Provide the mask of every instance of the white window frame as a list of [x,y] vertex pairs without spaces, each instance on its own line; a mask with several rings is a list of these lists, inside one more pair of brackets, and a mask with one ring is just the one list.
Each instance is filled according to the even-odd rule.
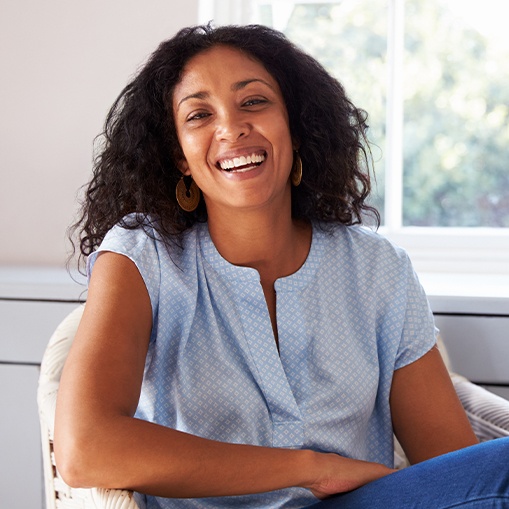
[[[403,191],[403,98],[402,92],[404,25],[404,0],[388,0],[389,8],[388,38],[387,107],[386,127],[387,131],[385,154],[387,162],[385,172],[385,225],[379,229],[381,233],[408,251],[417,271],[422,273],[475,274],[492,274],[509,275],[509,228],[495,228],[405,227],[402,223]],[[204,23],[213,20],[216,25],[231,24],[247,24],[259,21],[254,16],[257,6],[264,3],[270,3],[278,10],[281,23],[275,22],[275,29],[284,29],[284,17],[291,12],[297,0],[199,0],[199,22]],[[332,0],[305,0],[306,3],[325,3]]]

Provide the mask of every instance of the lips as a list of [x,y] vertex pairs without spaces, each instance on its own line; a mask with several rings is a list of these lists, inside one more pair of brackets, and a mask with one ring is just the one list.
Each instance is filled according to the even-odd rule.
[[218,168],[224,171],[235,173],[238,173],[248,171],[262,164],[266,158],[266,152],[262,151],[263,152],[255,152],[248,154],[236,156],[236,157],[220,159],[217,163]]

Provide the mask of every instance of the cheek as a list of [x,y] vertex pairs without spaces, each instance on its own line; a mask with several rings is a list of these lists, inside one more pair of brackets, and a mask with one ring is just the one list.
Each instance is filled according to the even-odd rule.
[[291,150],[292,144],[293,146],[288,120],[285,115],[281,114],[275,115],[263,119],[263,122],[258,123],[257,128],[264,137],[274,145],[278,152],[285,151],[289,143]]
[[197,162],[201,158],[206,157],[206,151],[204,151],[203,140],[199,139],[201,138],[192,133],[184,133],[179,135],[179,140],[182,151],[185,158],[191,166],[192,162]]
[[286,165],[290,164],[290,169],[293,162],[293,142],[287,122],[283,118],[278,126],[278,136],[273,139],[277,139],[278,149],[279,155],[284,161]]

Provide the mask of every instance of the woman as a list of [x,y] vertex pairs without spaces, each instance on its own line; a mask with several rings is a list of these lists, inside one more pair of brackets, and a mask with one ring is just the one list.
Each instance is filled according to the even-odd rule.
[[[435,345],[433,320],[405,253],[359,225],[365,212],[377,215],[365,202],[370,189],[364,114],[350,103],[342,87],[314,60],[294,47],[279,33],[264,27],[187,28],[161,45],[135,79],[121,92],[106,121],[103,150],[97,159],[80,222],[82,255],[88,256],[89,290],[86,309],[62,377],[55,434],[55,450],[59,470],[71,486],[125,487],[147,494],[147,507],[307,507],[328,496],[351,492],[327,502],[342,507],[374,506],[370,489],[389,497],[384,507],[393,507],[407,481],[390,481],[405,474],[417,499],[436,484],[420,486],[418,466],[392,475],[393,429],[413,463],[476,443]],[[426,462],[448,488],[450,465],[435,468]],[[483,497],[493,487],[483,485]]]

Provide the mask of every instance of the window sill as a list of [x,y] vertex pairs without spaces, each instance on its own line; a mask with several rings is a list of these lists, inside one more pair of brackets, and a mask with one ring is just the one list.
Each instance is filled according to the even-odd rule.
[[472,274],[496,276],[509,276],[509,228],[496,229],[492,228],[429,228],[407,227],[393,232],[381,226],[379,232],[393,242],[407,250],[415,269],[419,273],[432,273],[463,276]]
[[433,313],[466,314],[496,316],[509,316],[509,275],[479,274],[468,273],[464,274],[456,273],[429,273],[423,272],[418,274],[421,282],[427,294]]

